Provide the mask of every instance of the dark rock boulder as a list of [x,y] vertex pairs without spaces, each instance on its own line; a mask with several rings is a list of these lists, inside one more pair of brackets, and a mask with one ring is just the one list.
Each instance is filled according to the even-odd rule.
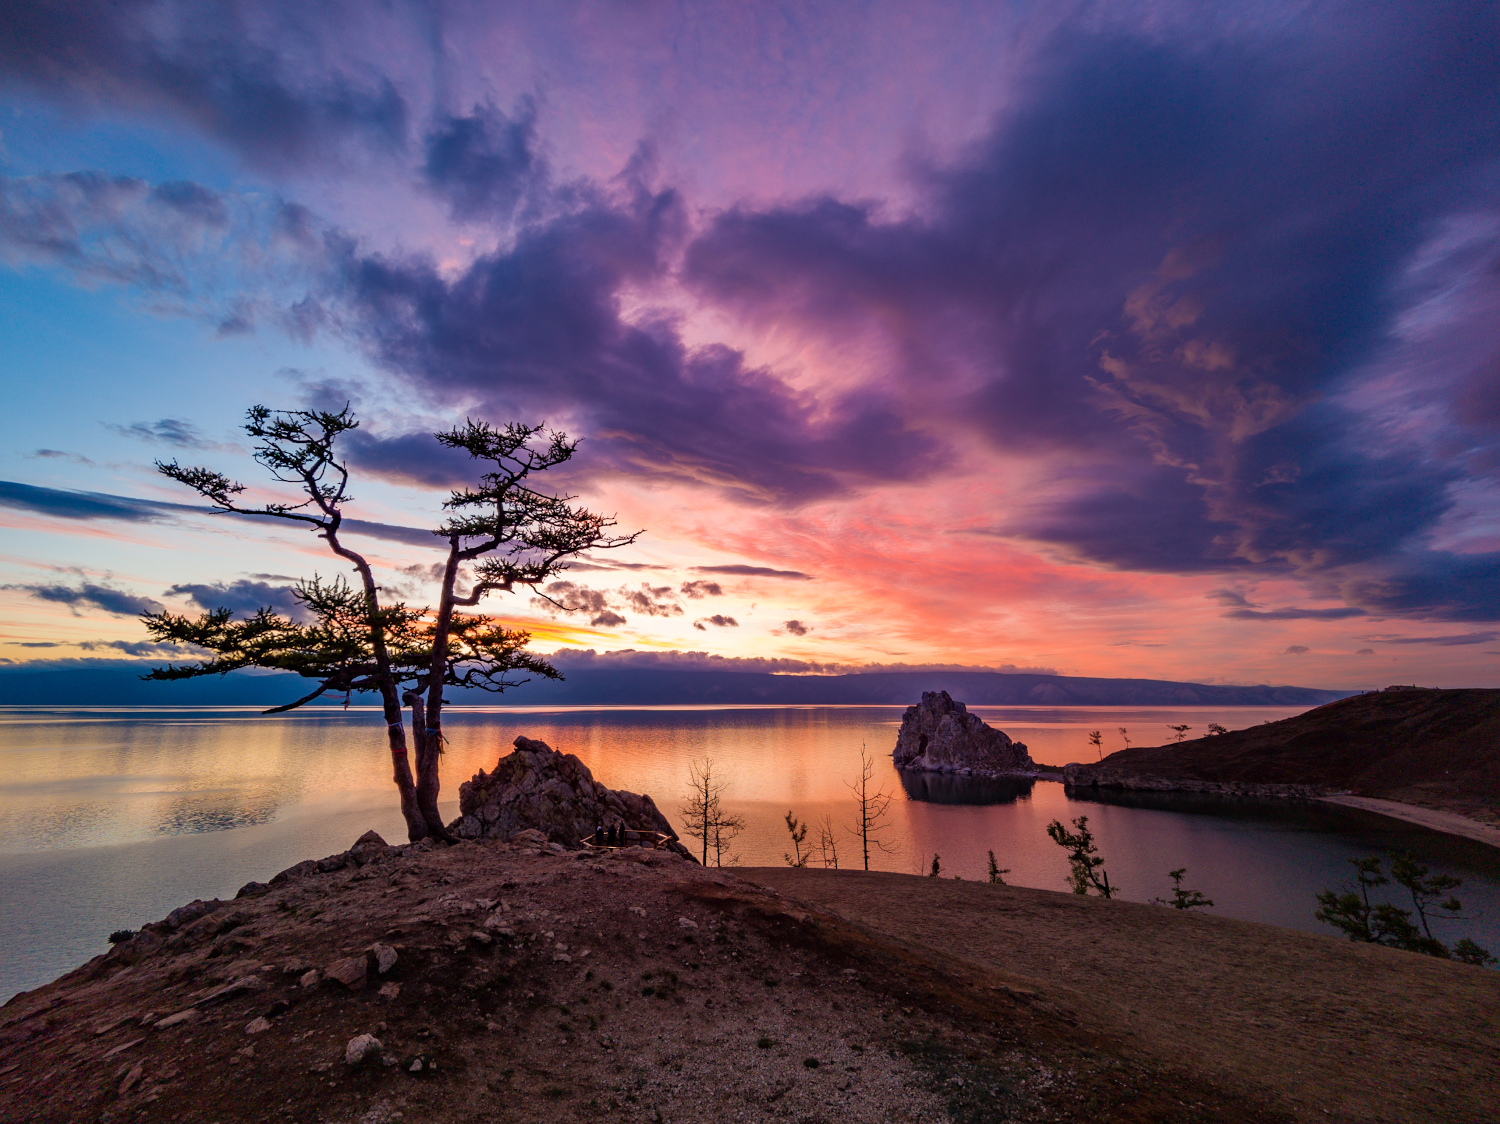
[[624,826],[632,831],[667,835],[671,850],[690,857],[689,853],[677,840],[677,834],[649,795],[610,789],[594,780],[588,768],[574,755],[559,753],[543,742],[522,736],[515,739],[515,751],[500,759],[492,773],[482,771],[459,787],[460,816],[448,829],[462,838],[508,840],[524,831],[535,830],[551,842],[576,851],[581,847],[580,839],[593,834],[596,826]]
[[896,767],[903,770],[987,775],[1030,774],[1036,770],[1024,744],[1014,741],[1003,732],[992,728],[976,715],[969,714],[964,704],[953,700],[946,691],[923,693],[921,702],[905,710],[893,757]]

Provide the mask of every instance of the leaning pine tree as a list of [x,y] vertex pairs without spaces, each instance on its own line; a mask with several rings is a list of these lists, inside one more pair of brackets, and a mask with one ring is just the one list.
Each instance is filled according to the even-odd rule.
[[[546,660],[526,650],[529,633],[500,627],[491,617],[455,611],[478,604],[487,594],[536,586],[566,569],[569,561],[589,550],[624,546],[637,535],[613,535],[614,520],[571,505],[574,497],[538,490],[534,477],[571,459],[578,443],[542,427],[513,424],[500,427],[473,421],[434,436],[445,447],[464,451],[485,467],[473,488],[454,491],[444,505],[450,516],[432,533],[448,545],[435,610],[385,602],[368,560],[342,540],[350,473],[335,449],[339,438],[359,425],[347,406],[341,411],[274,411],[258,405],[249,411],[245,431],[257,441],[254,457],[277,481],[297,487],[301,502],[242,506],[244,486],[211,469],[158,462],[157,469],[207,498],[218,512],[283,519],[306,526],[357,573],[358,585],[315,577],[295,590],[307,620],[296,621],[266,608],[238,621],[224,608],[192,618],[166,612],[143,615],[146,628],[157,641],[194,645],[212,654],[198,663],[153,669],[148,679],[183,679],[255,667],[296,672],[314,686],[305,696],[265,713],[290,711],[329,693],[370,692],[380,695],[401,807],[411,841],[428,837],[453,841],[438,812],[444,686],[474,687],[498,693],[531,677],[562,678]],[[412,770],[404,728],[409,710],[417,766]],[[467,594],[457,590],[466,566],[474,576]]]

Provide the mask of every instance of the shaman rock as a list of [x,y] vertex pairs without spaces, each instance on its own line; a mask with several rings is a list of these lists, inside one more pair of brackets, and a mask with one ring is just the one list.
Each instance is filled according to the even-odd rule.
[[1035,767],[1023,743],[1015,742],[1003,732],[992,728],[977,716],[969,713],[963,703],[954,701],[946,691],[923,693],[921,702],[905,710],[893,757],[896,767],[903,770],[991,775],[1002,775],[1035,772]]
[[589,769],[574,755],[559,753],[543,742],[522,736],[515,739],[515,751],[499,760],[493,773],[480,772],[459,788],[460,817],[448,829],[462,838],[510,840],[523,832],[536,831],[548,841],[574,851],[580,849],[582,839],[593,834],[597,825],[607,828],[622,825],[634,832],[666,834],[672,851],[691,857],[649,795],[610,789],[594,780]]

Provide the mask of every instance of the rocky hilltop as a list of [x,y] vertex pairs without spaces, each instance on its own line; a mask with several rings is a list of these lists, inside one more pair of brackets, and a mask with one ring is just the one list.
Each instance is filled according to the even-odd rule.
[[897,769],[985,776],[999,776],[1034,773],[1036,769],[1023,743],[1014,742],[1007,734],[991,727],[944,691],[922,693],[921,702],[905,710],[893,757]]
[[791,1121],[861,1124],[1016,1121],[1062,1124],[1323,1124],[1448,1124],[1493,1118],[1500,973],[1380,947],[1124,901],[1012,886],[859,871],[709,869],[652,848],[569,850],[527,828],[511,839],[388,846],[371,832],[347,852],[298,865],[232,901],[191,902],[54,982],[14,997],[0,1009],[0,1120],[40,1124],[408,1124]]
[[1067,765],[1064,783],[1089,787],[1307,796],[1344,792],[1454,812],[1485,823],[1500,824],[1500,690],[1391,689],[1346,698],[1283,720],[1233,732],[1154,747],[1136,747],[1111,754],[1095,765]]
[[594,779],[589,769],[574,755],[558,752],[542,741],[520,736],[515,739],[513,752],[501,758],[491,774],[482,770],[459,787],[460,815],[448,829],[459,838],[509,840],[522,831],[536,831],[544,839],[573,851],[581,848],[581,840],[599,828],[625,827],[628,831],[667,836],[667,847],[690,859],[690,852],[679,843],[676,832],[649,795],[609,789]]

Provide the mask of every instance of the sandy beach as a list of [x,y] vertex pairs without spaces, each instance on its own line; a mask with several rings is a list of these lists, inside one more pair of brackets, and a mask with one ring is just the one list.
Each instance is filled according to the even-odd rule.
[[1396,801],[1352,795],[1335,795],[1321,798],[1324,802],[1360,809],[1418,825],[1436,831],[1458,836],[1500,848],[1500,829],[1459,814],[1421,807]]

